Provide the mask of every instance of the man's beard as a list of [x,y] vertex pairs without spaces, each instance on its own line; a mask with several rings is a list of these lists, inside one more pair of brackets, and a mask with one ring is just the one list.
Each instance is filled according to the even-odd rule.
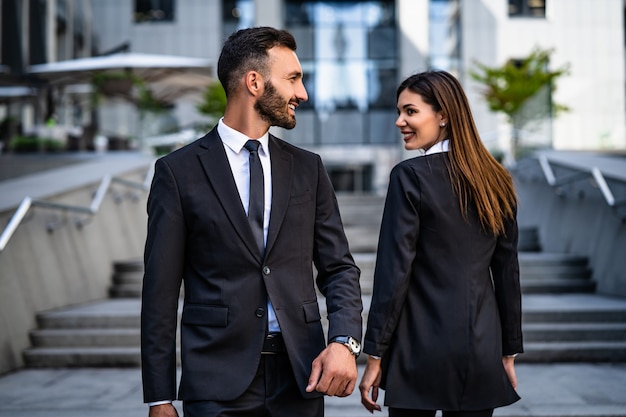
[[281,128],[291,129],[295,127],[296,123],[295,117],[291,116],[288,111],[288,104],[277,92],[273,84],[269,81],[265,83],[265,89],[261,97],[256,102],[254,106],[262,118],[272,126],[283,127]]

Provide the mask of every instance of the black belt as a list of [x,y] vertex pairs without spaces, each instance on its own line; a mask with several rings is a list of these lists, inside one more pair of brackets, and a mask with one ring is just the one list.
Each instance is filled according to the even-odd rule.
[[264,341],[262,350],[262,354],[273,354],[285,352],[286,350],[282,335],[279,331],[278,333],[269,333],[266,337]]

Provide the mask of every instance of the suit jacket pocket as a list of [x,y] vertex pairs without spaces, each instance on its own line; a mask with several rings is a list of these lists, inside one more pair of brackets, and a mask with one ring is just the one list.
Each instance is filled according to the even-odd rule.
[[181,320],[183,324],[214,327],[226,327],[228,320],[228,307],[224,306],[192,304],[190,305],[185,305],[183,311]]
[[289,205],[292,206],[301,204],[306,203],[312,200],[312,198],[311,193],[307,191],[305,194],[291,195],[290,198]]
[[319,307],[317,301],[310,302],[302,305],[304,313],[305,322],[309,323],[316,322],[321,320],[321,316],[319,311]]

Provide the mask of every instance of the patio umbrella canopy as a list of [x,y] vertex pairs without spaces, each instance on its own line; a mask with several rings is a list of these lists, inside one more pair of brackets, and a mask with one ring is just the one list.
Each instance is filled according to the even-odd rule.
[[120,53],[110,55],[85,58],[29,66],[28,74],[47,80],[51,85],[58,86],[86,83],[91,83],[95,76],[105,73],[127,72],[137,77],[150,86],[156,99],[170,103],[185,94],[204,90],[212,81],[211,73],[212,69],[211,62],[206,59],[166,55],[135,53]]

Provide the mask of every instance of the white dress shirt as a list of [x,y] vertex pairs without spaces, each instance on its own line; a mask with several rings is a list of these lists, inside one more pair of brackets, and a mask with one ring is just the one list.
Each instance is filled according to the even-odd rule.
[[437,153],[448,152],[449,150],[449,141],[450,140],[446,139],[444,140],[436,143],[428,149],[425,152],[424,150],[421,156],[424,156]]
[[[269,134],[267,131],[261,138],[249,138],[240,132],[231,128],[225,124],[223,118],[219,120],[217,129],[223,143],[243,207],[247,214],[248,210],[250,185],[249,178],[249,153],[244,147],[245,143],[250,139],[255,139],[259,141],[259,154],[264,176],[264,241],[266,242],[270,218],[272,193],[272,187],[271,164],[269,150]],[[278,332],[280,330],[271,301],[268,299],[268,326],[270,332]]]

